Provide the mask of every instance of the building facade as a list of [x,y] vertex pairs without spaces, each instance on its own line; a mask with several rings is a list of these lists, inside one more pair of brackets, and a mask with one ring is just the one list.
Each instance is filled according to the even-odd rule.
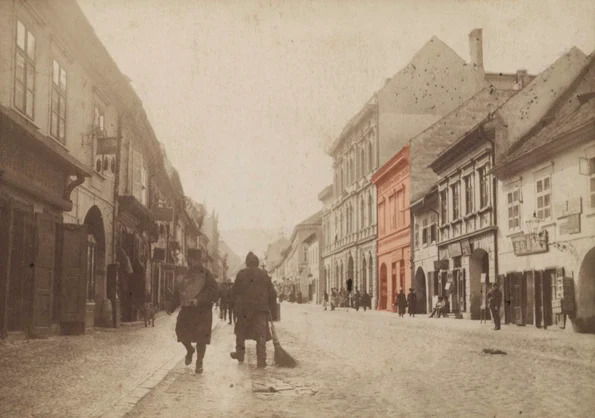
[[[503,288],[505,301],[505,322],[512,324],[545,327],[554,325],[580,332],[595,333],[595,304],[593,296],[595,289],[595,95],[594,61],[592,56],[576,78],[572,80],[532,131],[523,136],[500,156],[494,171],[499,180],[499,193],[502,210],[497,214],[500,231],[498,242],[500,270],[499,280]],[[573,327],[566,327],[568,318]]]
[[411,264],[409,194],[409,146],[407,145],[375,172],[371,181],[375,185],[377,192],[378,235],[377,246],[379,272],[378,277],[379,300],[378,305],[378,310],[392,310],[396,296],[401,289],[406,293],[411,284]]

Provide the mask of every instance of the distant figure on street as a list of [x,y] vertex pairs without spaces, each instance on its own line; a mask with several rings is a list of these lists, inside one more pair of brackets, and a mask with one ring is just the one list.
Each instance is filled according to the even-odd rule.
[[327,308],[329,301],[329,296],[327,292],[325,291],[323,295],[323,305],[325,312],[327,309]]
[[229,324],[232,324],[232,319],[234,325],[237,321],[237,316],[235,310],[235,297],[232,292],[233,283],[228,283],[228,308]]
[[[218,286],[212,274],[202,266],[200,260],[192,257],[189,261],[191,265],[174,292],[172,304],[168,313],[173,313],[181,304],[181,309],[178,315],[175,329],[178,341],[182,343],[187,351],[184,364],[188,365],[192,363],[192,358],[195,350],[197,354],[195,373],[203,373],[203,360],[206,350],[206,345],[210,344],[211,334],[213,305],[218,295]],[[196,349],[191,345],[196,342]]]
[[301,291],[301,290],[297,292],[297,302],[298,304],[302,304],[303,296],[302,292]]
[[366,292],[368,291],[364,291],[361,298],[361,303],[365,312],[367,308],[371,309],[371,300],[370,295]]
[[226,283],[222,283],[220,287],[219,296],[220,319],[225,320],[227,319],[228,306],[229,290],[229,289]]
[[413,288],[409,288],[409,294],[407,295],[407,299],[408,313],[411,318],[411,316],[415,317],[416,305],[417,297]]
[[271,279],[265,271],[258,268],[260,259],[250,251],[245,259],[246,267],[237,274],[232,290],[232,297],[235,297],[235,310],[238,318],[234,329],[236,336],[236,350],[230,353],[231,357],[242,363],[245,357],[245,342],[247,340],[256,340],[257,367],[262,368],[266,367],[266,342],[272,339],[268,325],[269,315],[276,311],[276,305],[277,295]]
[[331,307],[331,311],[334,311],[336,307],[339,307],[340,301],[339,295],[336,288],[335,287],[332,291],[332,298]]
[[488,301],[490,310],[494,323],[494,330],[500,330],[500,307],[502,300],[502,294],[497,283],[493,283],[490,290],[488,293]]
[[436,304],[430,316],[428,317],[433,318],[436,314],[438,319],[440,316],[444,314],[444,309],[445,305],[443,299],[443,297],[439,296]]
[[400,290],[395,300],[395,307],[396,307],[398,311],[399,317],[403,317],[407,306],[407,299],[405,294],[404,293],[403,289],[400,289]]
[[353,297],[353,301],[354,307],[356,310],[357,311],[359,311],[361,300],[361,294],[359,290],[360,289],[357,289]]

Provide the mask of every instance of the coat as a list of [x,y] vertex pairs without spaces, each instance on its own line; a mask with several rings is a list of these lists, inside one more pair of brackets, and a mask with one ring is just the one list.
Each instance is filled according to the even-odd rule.
[[[176,334],[179,342],[193,342],[205,344],[210,344],[211,337],[212,317],[212,307],[218,296],[218,286],[212,274],[205,267],[193,267],[188,270],[179,286],[183,286],[186,280],[198,279],[198,275],[204,275],[205,282],[204,286],[196,297],[196,306],[182,306],[178,315],[176,323]],[[180,288],[176,287],[170,310],[173,311],[180,305]]]
[[408,314],[412,314],[416,313],[415,308],[416,310],[416,306],[417,296],[414,292],[410,292],[407,296]]
[[502,293],[499,288],[492,288],[488,293],[488,298],[489,308],[492,309],[499,309],[500,306],[502,302]]
[[406,297],[404,293],[398,293],[395,302],[395,306],[397,306],[399,315],[400,314],[405,313],[405,310],[407,306],[407,301]]
[[[231,293],[231,297],[235,299],[235,312],[237,319],[234,329],[235,334],[250,340],[257,340],[257,329],[263,324],[257,324],[256,321],[261,318],[263,313],[275,312],[277,295],[271,279],[264,270],[257,267],[248,267],[238,271]],[[273,339],[267,325],[267,341]]]

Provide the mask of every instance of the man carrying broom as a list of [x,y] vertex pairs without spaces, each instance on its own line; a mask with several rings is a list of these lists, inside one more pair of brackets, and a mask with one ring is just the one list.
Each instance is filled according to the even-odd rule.
[[[178,341],[184,345],[187,351],[184,364],[190,365],[195,351],[197,355],[195,373],[203,373],[203,360],[206,350],[206,345],[210,344],[212,321],[212,307],[218,296],[218,286],[211,273],[202,266],[198,257],[189,258],[190,267],[177,287],[168,314],[173,313],[181,304],[181,309],[178,315],[175,329]],[[196,349],[191,345],[196,342]]]
[[250,251],[245,259],[246,267],[238,273],[231,292],[231,296],[235,301],[235,309],[237,320],[234,330],[236,337],[236,351],[229,353],[231,357],[242,363],[245,357],[245,342],[247,340],[256,340],[257,368],[266,368],[266,342],[272,339],[268,324],[270,313],[275,312],[277,295],[271,279],[264,270],[259,268],[259,258]]

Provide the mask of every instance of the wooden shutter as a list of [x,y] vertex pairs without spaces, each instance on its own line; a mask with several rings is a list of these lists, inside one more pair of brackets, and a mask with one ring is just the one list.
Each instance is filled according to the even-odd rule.
[[36,214],[36,246],[34,266],[33,289],[33,313],[31,327],[31,335],[34,337],[46,337],[50,335],[51,331],[51,321],[53,309],[52,301],[53,295],[53,287],[55,264],[56,238],[56,226],[54,218],[45,214]]
[[87,229],[85,225],[63,224],[62,281],[61,308],[61,321],[69,323],[85,323],[87,272]]
[[534,323],[535,299],[535,273],[534,269],[526,272],[525,271],[526,290],[526,304],[525,323],[533,325]]

